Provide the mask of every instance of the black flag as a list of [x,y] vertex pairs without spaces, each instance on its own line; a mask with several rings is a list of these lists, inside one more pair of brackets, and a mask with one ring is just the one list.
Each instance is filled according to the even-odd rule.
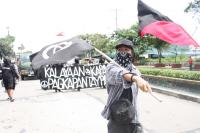
[[32,63],[33,69],[37,69],[44,65],[55,64],[65,63],[70,60],[76,56],[83,54],[83,52],[88,51],[93,49],[93,45],[92,47],[90,44],[83,40],[77,37],[74,37],[74,38],[51,44],[47,46],[46,46],[39,51],[37,55],[33,58]]

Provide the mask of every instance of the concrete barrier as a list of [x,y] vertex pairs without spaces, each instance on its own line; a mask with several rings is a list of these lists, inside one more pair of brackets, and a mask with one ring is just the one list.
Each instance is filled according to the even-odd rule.
[[200,103],[200,81],[190,80],[174,78],[161,76],[147,75],[143,75],[143,78],[149,82],[152,86],[153,89],[158,92],[173,96],[188,100]]

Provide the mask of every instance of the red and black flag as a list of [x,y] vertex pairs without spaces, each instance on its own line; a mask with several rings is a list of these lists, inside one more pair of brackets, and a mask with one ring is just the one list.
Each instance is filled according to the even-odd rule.
[[58,36],[64,36],[64,32],[61,32],[56,35]]
[[200,47],[194,39],[179,25],[175,23],[170,19],[166,16],[157,11],[144,3],[140,0],[138,0],[138,12],[139,26],[139,30],[140,34],[142,37],[146,34],[150,34],[154,36],[171,44],[173,44],[183,46],[188,45],[192,45],[196,47]]

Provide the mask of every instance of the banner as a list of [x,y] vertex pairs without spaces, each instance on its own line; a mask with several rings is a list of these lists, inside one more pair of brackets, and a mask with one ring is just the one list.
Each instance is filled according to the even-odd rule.
[[106,65],[102,65],[98,64],[99,65],[81,65],[71,66],[55,65],[46,67],[40,70],[39,75],[40,82],[42,89],[71,89],[84,88],[101,87],[105,87],[105,79]]

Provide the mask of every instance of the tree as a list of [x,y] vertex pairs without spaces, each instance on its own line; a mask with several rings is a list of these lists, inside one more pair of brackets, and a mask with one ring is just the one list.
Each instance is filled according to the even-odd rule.
[[111,51],[111,47],[109,45],[113,43],[110,43],[109,37],[108,37],[105,35],[100,34],[96,33],[97,34],[91,34],[81,35],[81,37],[82,39],[87,41],[97,48],[98,49],[105,53],[109,53]]
[[15,37],[13,36],[7,35],[9,36],[7,36],[4,38],[0,38],[0,58],[7,56],[14,56],[14,53],[12,44],[15,40]]
[[151,47],[157,49],[158,55],[158,62],[161,63],[162,56],[162,52],[167,49],[168,49],[170,45],[166,42],[162,40],[160,40],[160,39],[150,35],[147,35],[144,37],[146,41],[145,42]]
[[194,1],[189,3],[189,4],[185,9],[184,11],[187,13],[193,13],[194,17],[196,18],[198,23],[200,24],[200,0],[194,0]]
[[[184,55],[185,55],[184,52],[189,51],[189,46],[184,46],[170,45],[169,49],[167,51],[173,54],[174,54],[175,59],[175,63],[181,63],[181,61]],[[180,62],[177,62],[177,56],[181,57],[180,58]]]

